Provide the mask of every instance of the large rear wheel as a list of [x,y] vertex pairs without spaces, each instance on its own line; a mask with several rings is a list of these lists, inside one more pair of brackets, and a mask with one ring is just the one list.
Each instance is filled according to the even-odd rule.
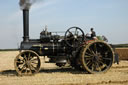
[[81,62],[83,69],[84,69],[90,73],[101,73],[105,72],[110,69],[111,65],[112,67],[113,59],[113,51],[111,47],[106,43],[102,41],[94,41],[84,46],[81,51],[80,56]]

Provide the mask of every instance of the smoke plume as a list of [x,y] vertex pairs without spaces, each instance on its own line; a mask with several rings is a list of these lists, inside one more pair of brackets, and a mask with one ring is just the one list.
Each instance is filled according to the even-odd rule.
[[19,4],[22,10],[27,9],[25,10],[29,10],[32,4],[38,0],[20,0]]

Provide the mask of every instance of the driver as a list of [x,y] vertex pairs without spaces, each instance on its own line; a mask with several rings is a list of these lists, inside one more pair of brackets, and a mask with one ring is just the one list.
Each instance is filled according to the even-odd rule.
[[86,34],[86,36],[87,38],[96,39],[96,32],[95,34],[94,28],[91,28],[89,33]]

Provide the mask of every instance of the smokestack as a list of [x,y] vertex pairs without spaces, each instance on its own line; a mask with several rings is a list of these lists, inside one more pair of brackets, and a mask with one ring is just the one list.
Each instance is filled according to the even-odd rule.
[[20,0],[19,4],[21,9],[22,11],[23,9],[23,33],[24,31],[23,36],[23,42],[29,42],[29,10],[32,4],[36,2],[37,1],[39,0]]
[[32,2],[33,4],[35,0],[20,0],[19,4],[21,9],[23,10],[23,42],[29,42],[29,11],[30,7],[32,4]]
[[23,38],[24,43],[25,42],[29,42],[29,10],[27,9],[23,9],[23,33],[24,31]]

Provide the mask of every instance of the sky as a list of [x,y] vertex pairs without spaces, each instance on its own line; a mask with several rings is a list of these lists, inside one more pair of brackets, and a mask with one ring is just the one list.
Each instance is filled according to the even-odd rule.
[[[80,27],[85,33],[85,34],[89,32],[91,27],[93,27],[97,35],[103,35],[107,37],[110,44],[123,44],[128,43],[128,0],[37,0],[37,2],[32,5],[30,9],[30,33],[29,31],[30,38],[34,39],[38,39],[40,35],[40,33],[44,28],[46,24],[48,28],[48,31],[65,31],[69,28],[75,26]],[[20,46],[20,42],[24,39],[22,39],[23,35],[23,22],[22,11],[20,8],[19,4],[19,0],[1,0],[0,7],[0,49],[6,49],[17,48]]]

